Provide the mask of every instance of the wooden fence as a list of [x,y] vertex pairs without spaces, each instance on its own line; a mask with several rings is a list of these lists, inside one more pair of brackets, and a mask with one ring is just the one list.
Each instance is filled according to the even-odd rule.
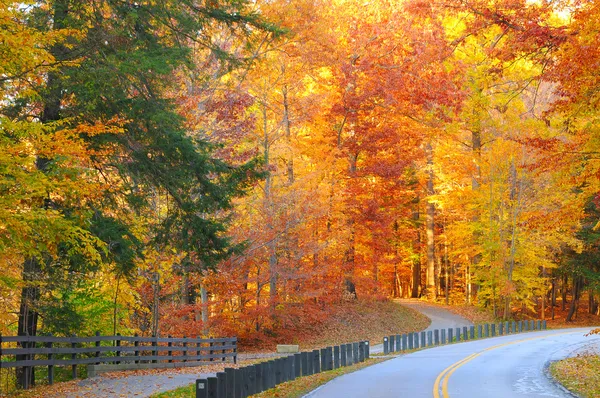
[[293,355],[239,368],[225,368],[223,372],[218,372],[215,377],[209,377],[205,379],[197,379],[195,387],[196,398],[245,398],[262,392],[281,384],[303,376],[307,376],[359,363],[369,359],[370,351],[368,341],[362,341],[305,352],[297,353]]
[[529,321],[510,321],[488,324],[480,324],[476,326],[467,326],[445,329],[425,331],[418,333],[412,333],[392,335],[384,337],[383,344],[384,354],[403,351],[448,344],[455,342],[466,341],[471,340],[539,330],[545,330],[547,327],[545,320]]
[[[214,361],[225,361],[231,357],[233,364],[237,362],[237,337],[217,338],[189,338],[122,336],[101,336],[98,332],[96,336],[88,337],[20,336],[0,336],[0,369],[13,368],[22,368],[25,375],[31,375],[35,367],[48,367],[48,384],[54,383],[54,366],[70,366],[72,370],[72,377],[77,379],[77,365],[88,365],[88,376],[95,375],[96,371],[195,366]],[[29,388],[32,383],[26,376],[23,388]]]

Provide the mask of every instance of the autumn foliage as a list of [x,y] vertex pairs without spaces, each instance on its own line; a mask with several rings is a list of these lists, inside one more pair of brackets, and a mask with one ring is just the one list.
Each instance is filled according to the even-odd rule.
[[293,340],[299,332],[317,327],[340,303],[396,297],[417,297],[486,306],[497,317],[552,316],[558,297],[575,318],[582,293],[587,292],[590,312],[598,312],[599,176],[600,37],[597,33],[600,1],[365,1],[343,0],[165,2],[164,6],[142,1],[120,5],[102,1],[85,4],[66,0],[18,2],[0,1],[0,252],[0,333],[49,331],[57,334],[109,332],[173,335],[237,335],[247,344]]

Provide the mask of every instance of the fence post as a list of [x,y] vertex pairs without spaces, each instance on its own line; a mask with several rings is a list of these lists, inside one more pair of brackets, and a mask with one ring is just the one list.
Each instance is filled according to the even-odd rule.
[[346,346],[347,366],[350,366],[354,364],[355,362],[355,358],[353,357],[352,344],[350,343],[348,343],[344,346]]
[[[222,350],[223,357],[222,355],[222,362],[225,362],[226,361],[226,357],[225,355],[226,353],[226,349],[224,348]],[[223,341],[222,344],[222,346],[225,347],[227,343],[228,342]]]
[[[76,349],[77,343],[72,340],[71,345],[73,352],[71,355],[71,359],[74,360],[76,360],[77,354],[73,351]],[[77,366],[75,363],[71,365],[72,367],[72,378],[75,379],[77,378]],[[74,339],[77,337],[76,334],[73,334],[72,337]]]
[[[121,356],[121,352],[119,348],[120,348],[121,344],[120,334],[118,333],[117,332],[117,337],[115,340],[115,348],[116,346],[115,353],[116,357],[120,357]],[[114,361],[115,364],[119,364],[121,362],[119,361]]]
[[235,379],[234,377],[235,373],[235,369],[233,368],[228,367],[224,369],[225,377],[225,385],[226,383],[225,391],[225,395],[222,397],[229,398],[233,398],[234,396],[234,389],[235,383],[234,385]]
[[537,330],[541,330],[541,320],[537,320]]
[[237,364],[237,339],[236,337],[233,351],[233,363],[236,364]]
[[168,363],[172,363],[172,351],[171,349],[172,345],[172,341],[170,340],[172,337],[173,336],[169,335],[167,336],[169,340],[167,344],[170,349],[168,350],[167,354],[169,358]]
[[217,377],[209,377],[207,378],[208,392],[208,398],[217,398],[218,396],[217,387],[218,389],[218,381]]
[[419,334],[416,332],[413,333],[414,344],[414,348],[417,349],[419,348]]
[[[49,385],[53,385],[54,379],[54,366],[55,365],[52,364],[48,365],[48,383]],[[53,345],[51,341],[46,343],[46,348],[47,348],[51,349]],[[48,360],[51,361],[53,360],[53,355],[50,351],[48,354]],[[50,333],[48,337],[52,337],[52,333]]]
[[343,367],[347,366],[347,357],[346,346],[345,344],[341,344],[340,347],[340,366]]
[[395,335],[390,335],[389,338],[389,352],[391,353],[395,351]]
[[456,330],[456,341],[459,342],[461,341],[461,332],[460,327],[457,327]]
[[504,324],[505,323],[501,322],[499,324],[499,336],[502,336],[504,333]]
[[310,375],[308,363],[309,363],[308,352],[302,352],[300,353],[301,365],[302,369],[301,370],[301,375],[304,376]]
[[187,345],[188,343],[186,339],[188,338],[184,335],[184,337],[183,335],[184,341],[182,345],[183,347],[183,355],[184,357],[183,362],[187,362],[187,358],[188,354]]
[[[98,347],[100,347],[100,341],[98,338],[96,342],[95,341],[95,346]],[[96,351],[95,357],[98,358],[100,357],[100,351]],[[95,335],[98,337],[100,336],[100,331],[96,331]],[[97,364],[97,365],[101,363],[99,361],[95,363]]]
[[[157,345],[157,337],[156,335],[152,335],[153,340],[152,341],[152,345],[153,349],[152,352],[152,356],[156,357],[158,356]],[[153,359],[152,362],[153,363],[157,363],[158,361],[157,359]]]
[[389,346],[388,337],[384,337],[383,341],[383,345],[384,353],[385,355],[389,354]]
[[428,343],[428,347],[432,346],[433,344],[433,333],[432,331],[428,331],[427,334]]
[[421,334],[421,347],[424,348],[426,347],[426,332],[422,331]]
[[453,343],[453,330],[452,328],[448,328],[448,341],[449,343]]
[[333,349],[333,368],[336,369],[340,367],[340,346],[334,346]]
[[197,379],[196,382],[196,398],[207,398],[208,396],[208,391],[207,380],[205,379]]
[[221,398],[225,398],[226,397],[227,385],[226,378],[227,376],[225,372],[218,372],[216,373],[217,383],[217,397]]
[[356,343],[352,343],[353,356],[353,360],[355,364],[359,362],[360,362],[359,351],[359,345],[356,341]]
[[490,335],[490,326],[489,324],[485,324],[485,336],[487,339]]
[[542,329],[545,330],[547,329],[547,324],[546,320],[543,320],[542,323]]
[[470,326],[470,339],[473,340],[475,339],[475,326],[473,325],[474,326]]
[[370,357],[370,343],[369,341],[365,341],[365,359],[369,359]]
[[234,383],[233,396],[235,398],[240,398],[242,397],[243,389],[243,368],[236,368],[238,369],[234,369]]
[[481,324],[480,323],[477,327],[477,334],[479,339],[480,339],[484,336],[483,335],[482,329],[483,329]]
[[446,329],[441,329],[441,344],[444,345],[446,344]]
[[491,325],[491,337],[495,337],[496,335],[496,325],[497,324],[493,323]]
[[438,329],[435,329],[434,332],[434,343],[437,347],[440,343],[440,334]]
[[[210,348],[209,353],[209,357],[210,355],[209,361],[214,361],[213,357],[214,351],[213,353],[213,348],[214,344],[213,341],[210,341],[209,346]],[[210,337],[211,339],[213,338],[211,337]]]
[[[135,333],[134,338],[135,336],[134,343],[134,347],[139,347],[139,341],[138,337],[139,337],[138,333]],[[135,350],[134,353],[134,355],[136,358],[139,357],[139,350]],[[135,362],[136,364],[139,363],[139,359],[136,359]]]
[[321,373],[320,362],[319,350],[317,349],[315,350],[313,350],[313,373],[316,374]]
[[358,343],[359,347],[358,351],[359,361],[360,362],[364,362],[365,358],[364,351],[365,344],[364,346],[364,341],[362,341]]
[[246,366],[247,372],[247,376],[246,376],[248,388],[248,395],[252,395],[256,393],[255,389],[256,385],[256,366],[254,365],[248,365],[250,366]]

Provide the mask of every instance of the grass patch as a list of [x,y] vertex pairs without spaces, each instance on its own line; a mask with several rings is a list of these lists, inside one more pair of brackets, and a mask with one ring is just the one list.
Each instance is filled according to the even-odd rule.
[[161,393],[151,395],[151,398],[173,398],[184,397],[186,398],[195,397],[195,383],[172,390]]
[[570,358],[555,362],[550,365],[550,371],[553,377],[568,389],[582,397],[588,398],[600,397],[600,356],[596,355],[584,355]]

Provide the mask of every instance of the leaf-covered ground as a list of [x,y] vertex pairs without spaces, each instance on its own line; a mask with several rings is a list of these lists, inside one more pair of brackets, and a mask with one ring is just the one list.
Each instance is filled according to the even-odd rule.
[[372,342],[381,342],[384,336],[392,334],[403,333],[422,330],[428,327],[430,320],[422,314],[414,310],[402,306],[397,303],[389,301],[357,301],[355,302],[347,302],[333,308],[330,317],[310,330],[307,334],[298,336],[298,342],[302,349],[307,349],[363,340],[368,340]]
[[553,377],[559,381],[560,383],[571,391],[584,398],[595,398],[600,397],[600,355],[581,355],[575,357],[566,359],[552,363],[550,367],[550,371]]

